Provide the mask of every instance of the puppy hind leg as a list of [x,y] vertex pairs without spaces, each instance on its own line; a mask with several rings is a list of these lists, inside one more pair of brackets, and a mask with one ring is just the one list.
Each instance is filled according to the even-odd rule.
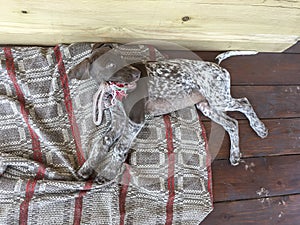
[[240,159],[241,155],[239,147],[239,138],[238,127],[238,123],[235,119],[231,118],[228,116],[223,112],[215,110],[209,106],[210,105],[206,102],[201,102],[195,105],[197,106],[197,107],[202,113],[213,121],[221,125],[228,132],[230,139],[231,146],[230,151],[230,161],[233,166],[235,166],[239,164]]
[[228,104],[229,107],[226,107],[226,111],[238,111],[242,113],[246,116],[249,121],[250,125],[252,128],[257,134],[259,136],[262,138],[265,138],[268,134],[268,130],[265,126],[263,122],[259,119],[252,106],[247,98],[243,98],[237,99],[232,98],[231,103]]

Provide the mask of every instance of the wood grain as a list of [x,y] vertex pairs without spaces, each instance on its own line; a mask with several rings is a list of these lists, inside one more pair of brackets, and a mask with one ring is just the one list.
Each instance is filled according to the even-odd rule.
[[213,171],[214,202],[257,198],[264,197],[269,197],[283,195],[296,194],[300,193],[299,186],[300,188],[300,155],[293,155],[291,156],[281,156],[262,158],[253,158],[245,159],[243,163],[235,167],[231,166],[227,160],[220,160],[214,161],[212,165]]
[[[232,88],[232,96],[236,98],[244,97],[246,96],[252,104],[253,107],[261,119],[266,118],[291,118],[300,117],[300,106],[299,102],[300,96],[300,86],[236,86]],[[234,113],[235,117],[240,118],[244,118],[241,113]]]
[[284,196],[278,197],[257,199],[251,200],[230,202],[218,203],[214,205],[214,210],[200,225],[267,225],[295,225],[299,223],[300,219],[300,215],[299,211],[300,207],[300,195],[291,195],[289,196]]
[[290,54],[264,54],[260,54],[253,56],[233,57],[226,60],[221,65],[230,72],[232,79],[232,84],[237,85],[266,85],[264,84],[273,85],[300,85],[300,67],[299,63],[300,59],[300,55]]
[[[263,120],[266,126],[269,130],[269,134],[267,138],[263,139],[259,138],[249,125],[248,121],[244,120],[239,121],[240,141],[240,146],[243,158],[254,157],[270,156],[289,155],[300,154],[300,118],[296,118],[292,119],[285,119],[267,120]],[[209,142],[209,149],[213,157],[217,159],[228,159],[229,155],[229,148],[230,150],[229,139],[227,133],[222,133],[223,129],[219,126],[214,125],[214,129],[211,133],[211,122],[203,122],[206,129]],[[216,144],[216,138],[221,140],[219,144]],[[219,130],[215,130],[217,126]]]
[[67,43],[85,41],[118,41],[125,42],[139,40],[152,39],[170,41],[195,50],[212,50],[249,49],[263,51],[282,51],[296,43],[300,35],[298,27],[300,19],[300,1],[284,1],[270,0],[266,1],[256,0],[248,0],[242,1],[236,0],[224,1],[208,0],[204,1],[190,0],[173,1],[169,0],[145,0],[141,1],[133,0],[116,0],[98,1],[94,0],[80,1],[61,1],[55,0],[46,2],[41,0],[23,1],[16,0],[8,1],[1,0],[0,17],[0,44],[24,44],[53,45],[59,43]]

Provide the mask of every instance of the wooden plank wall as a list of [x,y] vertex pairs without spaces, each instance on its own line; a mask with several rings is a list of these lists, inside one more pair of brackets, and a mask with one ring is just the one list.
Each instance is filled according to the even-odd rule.
[[37,45],[54,45],[58,43],[111,41],[126,42],[144,39],[171,41],[194,50],[212,50],[249,49],[267,52],[282,51],[299,40],[300,32],[299,28],[300,14],[300,0],[241,0],[230,0],[226,1],[212,0],[144,0],[140,1],[134,0],[85,0],[73,1],[67,0],[63,1],[55,0],[50,1],[34,0],[29,1],[15,0],[0,0],[0,44]]
[[[294,225],[299,224],[300,218],[300,106],[300,57],[299,46],[294,46],[285,53],[279,54],[261,53],[254,56],[247,56],[235,57],[225,60],[221,65],[230,71],[232,79],[232,96],[237,97],[248,97],[258,115],[269,129],[269,136],[265,139],[260,139],[249,126],[248,122],[243,115],[235,113],[230,115],[239,119],[240,129],[240,145],[243,156],[243,160],[239,166],[233,167],[228,163],[229,141],[227,134],[220,149],[215,149],[211,145],[210,152],[217,157],[212,164],[214,201],[215,209],[201,225],[272,225],[276,224],[287,225]],[[212,61],[219,52],[195,52],[205,60]],[[188,53],[178,52],[169,52],[170,57],[188,57]],[[206,129],[210,137],[211,122],[203,117]]]

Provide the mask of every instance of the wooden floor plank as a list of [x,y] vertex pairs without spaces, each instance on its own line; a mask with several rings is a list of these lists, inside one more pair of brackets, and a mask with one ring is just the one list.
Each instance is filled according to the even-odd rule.
[[300,215],[299,211],[300,207],[300,195],[290,195],[292,196],[287,196],[268,198],[257,199],[251,200],[231,202],[220,203],[216,203],[214,211],[200,224],[203,225],[295,225],[299,224],[300,219]]
[[235,167],[229,164],[228,160],[220,160],[214,161],[212,165],[213,171],[213,180],[214,200],[217,202],[224,201],[228,201],[257,198],[262,197],[269,197],[283,195],[296,194],[300,194],[300,155],[293,155],[291,156],[281,156],[261,158],[249,158],[240,163],[240,165]]
[[201,60],[201,59],[205,61],[215,62],[215,57],[222,52],[217,51],[191,51],[187,49],[185,50],[173,50],[161,51],[171,59],[177,59],[181,58],[186,59]]
[[[239,120],[240,140],[240,146],[243,157],[254,157],[283,155],[296,154],[300,154],[300,118],[295,118],[293,119],[262,120],[266,126],[269,130],[269,134],[267,138],[262,139],[256,135],[256,134],[249,125],[248,121],[244,120]],[[211,153],[213,158],[220,159],[228,159],[229,155],[229,148],[230,148],[228,135],[223,131],[222,133],[223,128],[214,124],[212,132],[211,131],[212,122],[204,122],[209,142],[209,149]],[[215,140],[221,140],[221,144]],[[222,141],[223,137],[225,139]]]
[[[234,98],[238,98],[247,97],[254,109],[260,119],[266,119],[289,118],[295,118],[300,117],[300,106],[299,102],[300,96],[300,86],[233,86],[231,91]],[[230,112],[227,114],[236,119],[247,119],[242,113],[234,112]],[[203,116],[203,121],[208,121],[209,119]]]
[[[222,62],[221,66],[225,68],[230,72],[232,81],[232,85],[300,85],[300,63],[299,65],[300,58],[300,54],[292,54],[261,53],[251,56],[242,56],[234,57],[227,59]],[[178,51],[164,51],[172,58],[180,58],[197,59],[201,58],[206,61],[214,62],[215,57],[221,52],[200,52]]]
[[300,84],[300,67],[299,63],[300,59],[300,54],[266,54],[260,54],[253,56],[232,57],[222,63],[222,66],[230,72],[233,85],[295,85]]
[[[241,86],[232,87],[232,96],[236,98],[247,97],[250,101],[255,110],[260,118],[266,118],[264,119],[273,118],[291,118],[300,117],[300,106],[299,102],[300,96],[300,86],[247,86],[243,87]],[[237,118],[243,118],[240,113],[237,114]]]

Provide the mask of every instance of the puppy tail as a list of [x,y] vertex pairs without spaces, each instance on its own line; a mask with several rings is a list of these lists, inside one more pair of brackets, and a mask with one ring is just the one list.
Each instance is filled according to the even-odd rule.
[[254,55],[258,53],[259,52],[253,51],[229,51],[222,53],[218,55],[215,59],[217,64],[220,65],[221,62],[226,59],[233,56],[250,55]]

